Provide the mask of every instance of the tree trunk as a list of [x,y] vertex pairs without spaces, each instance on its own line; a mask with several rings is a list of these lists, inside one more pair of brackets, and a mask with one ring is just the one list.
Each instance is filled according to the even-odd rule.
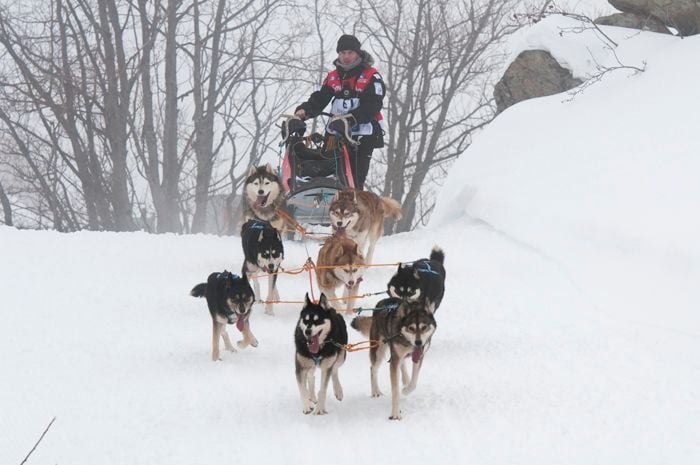
[[0,205],[2,206],[3,210],[4,224],[8,226],[13,226],[12,207],[10,201],[3,188],[2,183],[0,183]]
[[127,77],[126,62],[124,55],[121,29],[117,7],[113,0],[103,0],[98,2],[100,21],[99,25],[105,54],[104,58],[107,83],[105,99],[105,118],[106,134],[109,141],[110,151],[109,155],[112,162],[111,187],[111,201],[114,213],[116,231],[131,231],[135,229],[131,208],[131,202],[129,197],[127,169],[127,123],[129,86]]
[[[192,233],[205,232],[207,220],[207,208],[213,168],[213,138],[214,130],[213,126],[215,107],[218,92],[217,87],[217,81],[221,52],[220,48],[222,33],[222,19],[226,0],[219,0],[212,33],[212,42],[206,92],[204,94],[204,87],[195,82],[195,89],[199,86],[199,91],[195,90],[195,135],[194,149],[197,161],[197,167],[195,197],[195,212],[192,225]],[[195,13],[195,81],[202,76],[201,59],[205,51],[199,35],[199,15]],[[195,9],[198,9],[198,2],[195,2]]]
[[177,151],[178,134],[177,127],[178,122],[177,81],[177,45],[176,41],[177,23],[177,12],[178,0],[168,0],[165,61],[165,107],[163,145],[163,184],[165,217],[163,222],[159,217],[158,232],[182,232],[182,226],[179,213],[179,183],[181,171]]

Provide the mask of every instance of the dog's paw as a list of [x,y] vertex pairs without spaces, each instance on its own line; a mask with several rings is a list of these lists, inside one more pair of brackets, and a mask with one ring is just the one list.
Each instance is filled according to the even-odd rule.
[[402,394],[404,395],[408,395],[412,393],[415,390],[416,386],[412,385],[408,385],[402,389]]
[[310,407],[306,407],[302,410],[303,414],[307,415],[311,413],[313,410],[314,409]]
[[372,392],[371,397],[376,398],[380,397],[384,395],[381,391],[377,390]]
[[400,413],[397,415],[392,415],[388,418],[391,420],[401,420],[402,418]]
[[342,388],[337,388],[339,389],[334,390],[334,393],[335,397],[338,401],[342,401],[343,399],[343,392]]
[[247,341],[243,340],[240,340],[236,343],[239,349],[244,349],[249,345]]
[[328,412],[324,409],[326,408],[318,408],[318,407],[314,410],[313,414],[316,415],[326,415],[327,413]]
[[271,306],[269,307],[266,306],[264,313],[267,315],[274,316],[274,312]]
[[259,343],[257,339],[256,338],[252,338],[251,342],[250,340],[250,345],[253,347],[258,347]]

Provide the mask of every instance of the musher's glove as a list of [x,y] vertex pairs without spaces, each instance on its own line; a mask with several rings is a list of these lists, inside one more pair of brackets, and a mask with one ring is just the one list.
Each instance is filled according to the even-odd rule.
[[288,121],[288,129],[290,134],[294,134],[303,135],[306,130],[306,123],[299,119],[293,118]]
[[289,135],[293,135],[295,134],[301,136],[303,135],[306,129],[306,124],[301,120],[297,118],[290,118],[282,122],[281,129],[281,137],[285,142]]
[[356,124],[356,120],[352,114],[347,114],[343,115],[337,116],[331,119],[328,125],[328,129],[333,132],[337,133],[344,136],[347,140],[351,140],[351,128]]

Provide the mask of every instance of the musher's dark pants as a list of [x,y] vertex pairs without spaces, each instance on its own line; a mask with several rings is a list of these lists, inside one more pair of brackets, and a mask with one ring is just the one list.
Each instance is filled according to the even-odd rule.
[[371,143],[363,143],[361,139],[360,145],[354,147],[350,145],[349,149],[351,170],[355,184],[355,188],[358,190],[363,190],[365,181],[368,173],[372,155],[374,149],[373,142],[367,141]]

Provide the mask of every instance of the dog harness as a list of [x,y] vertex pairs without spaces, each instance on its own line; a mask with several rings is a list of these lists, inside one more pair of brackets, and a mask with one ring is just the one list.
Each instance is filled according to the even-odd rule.
[[255,229],[260,230],[265,229],[266,224],[270,224],[268,223],[270,222],[258,219],[253,219],[253,224],[251,225],[251,229]]
[[433,270],[429,262],[423,262],[421,263],[422,267],[420,266],[416,267],[416,270],[420,273],[429,273],[439,275],[438,271]]
[[223,272],[221,272],[217,274],[217,279],[228,279],[233,280],[241,278],[237,275],[226,270]]

